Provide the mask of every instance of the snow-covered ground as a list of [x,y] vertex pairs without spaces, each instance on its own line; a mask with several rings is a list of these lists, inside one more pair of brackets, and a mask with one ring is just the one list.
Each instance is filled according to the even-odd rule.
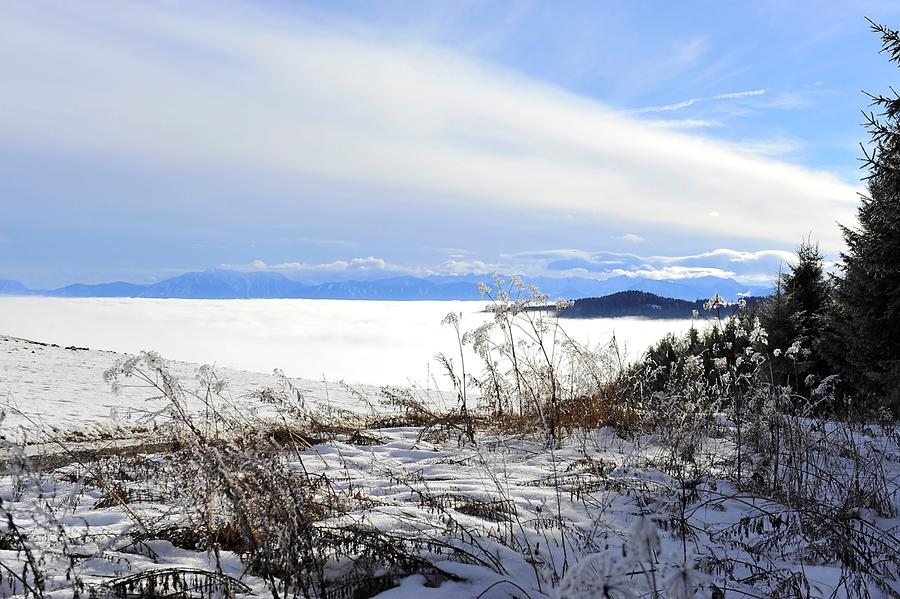
[[[492,316],[481,312],[487,302],[432,301],[400,302],[320,300],[189,300],[167,299],[76,299],[29,297],[0,297],[0,333],[44,342],[132,353],[152,349],[170,359],[219,366],[254,372],[270,372],[277,367],[289,375],[314,380],[343,380],[354,383],[403,385],[411,382],[428,387],[441,373],[435,371],[434,356],[441,351],[454,356],[457,349],[453,330],[439,323],[449,311],[463,312],[462,329],[471,330]],[[608,343],[613,334],[632,357],[637,355],[668,332],[681,332],[690,327],[690,320],[648,320],[622,317],[618,319],[562,320],[567,334],[585,346]]]
[[[121,435],[150,426],[158,413],[169,404],[156,390],[141,386],[125,386],[116,394],[104,379],[104,373],[127,355],[113,352],[29,341],[0,335],[0,410],[7,412],[0,435],[34,441],[44,440],[51,435],[71,438]],[[359,397],[377,393],[376,387],[323,380],[307,380],[292,378],[291,383],[312,402],[340,409],[357,410],[365,408]],[[253,393],[265,388],[282,388],[279,376],[217,367],[215,373],[226,382],[228,398],[242,408],[253,413],[268,407],[252,397]],[[169,360],[166,367],[190,390],[200,387],[198,376],[201,365]],[[194,398],[190,406],[196,410],[204,409],[202,402]],[[431,397],[441,397],[437,392],[431,392]]]
[[[600,599],[605,584],[613,591],[607,597],[631,599],[646,596],[654,582],[668,599],[712,596],[711,579],[694,566],[733,549],[721,540],[758,503],[750,499],[722,499],[692,510],[690,521],[697,529],[687,548],[672,532],[672,513],[679,513],[679,482],[658,469],[666,449],[629,443],[606,430],[551,453],[539,443],[514,439],[481,438],[480,447],[461,447],[454,441],[421,440],[418,429],[379,429],[373,446],[336,442],[316,446],[292,458],[291,467],[334,477],[336,490],[352,508],[335,521],[372,526],[395,535],[398,548],[406,538],[437,547],[444,543],[459,546],[459,560],[434,552],[434,565],[461,578],[433,585],[422,575],[408,576],[398,586],[376,595],[380,599],[501,599],[519,598]],[[226,550],[217,555],[174,545],[168,540],[135,541],[136,518],[150,529],[166,530],[191,510],[163,502],[164,491],[132,480],[133,499],[128,505],[133,514],[112,502],[104,489],[78,490],[84,469],[74,465],[62,470],[77,482],[54,481],[53,504],[65,502],[63,524],[71,553],[94,556],[79,561],[70,574],[89,585],[100,585],[121,576],[171,567],[221,571],[247,584],[257,596],[272,596],[262,578],[248,574],[236,553]],[[18,525],[46,543],[57,543],[36,493],[25,492],[9,507],[19,514]],[[813,596],[826,596],[841,574],[835,568],[812,568]],[[48,586],[71,587],[63,575],[66,565],[57,555],[35,551],[46,559]],[[0,550],[0,556],[21,570],[24,555]],[[12,496],[12,489],[0,479],[0,495]],[[773,507],[765,501],[758,501],[760,514]],[[719,491],[726,494],[735,491],[724,485]],[[682,577],[689,586],[681,593]],[[752,584],[742,589],[752,594]]]
[[[620,436],[608,428],[574,434],[550,451],[537,436],[482,430],[475,444],[462,444],[453,433],[425,434],[415,427],[368,429],[361,440],[345,434],[285,452],[285,469],[304,480],[327,480],[336,512],[315,521],[320,528],[356,526],[379,531],[381,541],[418,551],[451,578],[437,581],[420,573],[402,577],[397,587],[357,596],[383,599],[520,598],[580,599],[589,597],[648,598],[654,586],[664,598],[756,596],[792,596],[791,577],[802,573],[807,597],[847,597],[846,587],[832,595],[849,573],[833,560],[814,558],[845,529],[863,541],[858,550],[892,567],[900,550],[900,521],[867,508],[846,515],[823,494],[820,505],[797,508],[732,486],[724,457],[733,449],[728,435],[705,438],[693,460],[684,463],[662,434]],[[15,573],[30,581],[27,562],[32,558],[44,577],[46,596],[71,597],[76,587],[85,594],[121,577],[166,568],[221,572],[243,582],[257,596],[271,596],[265,579],[252,573],[236,552],[200,550],[172,532],[174,526],[197,526],[198,508],[191,502],[194,466],[182,454],[116,455],[90,459],[44,444],[47,452],[63,453],[60,466],[48,471],[16,470],[0,478],[1,509],[26,536],[30,554],[22,550],[6,525],[0,532],[0,597],[28,595]],[[292,304],[215,302],[201,312],[178,301],[149,310],[147,304],[126,302],[102,319],[104,300],[26,300],[22,326],[60,347],[0,336],[0,392],[7,409],[1,432],[14,439],[66,438],[69,451],[87,437],[104,446],[114,438],[164,438],[153,425],[168,420],[167,402],[153,387],[128,385],[113,395],[102,374],[125,355],[65,346],[102,345],[104,339],[126,343],[128,331],[137,331],[178,347],[178,341],[215,362],[216,341],[225,354],[229,330],[257,344],[230,354],[247,359],[287,321]],[[291,379],[306,406],[367,413],[385,397],[381,388],[322,380]],[[262,388],[285,389],[278,376],[220,367],[216,373],[229,382],[222,394],[233,414],[263,420],[277,415],[257,392]],[[884,494],[897,510],[900,455],[895,440],[873,427],[853,435],[859,451],[883,454]],[[199,363],[168,362],[166,366],[188,390],[188,408],[201,415],[206,405],[189,391],[201,388]],[[442,303],[417,313],[416,322],[437,334],[441,327],[431,322],[450,306]],[[424,399],[439,408],[454,404],[445,395],[420,390]],[[900,587],[870,587],[873,597],[896,597]],[[346,557],[327,566],[335,577],[353,566]],[[192,335],[219,330],[219,337],[191,346]],[[342,346],[345,362],[363,354],[350,343]],[[1,463],[15,466],[18,447],[7,448]],[[303,329],[283,331],[284,349]],[[247,334],[262,322],[270,324],[272,333]],[[370,323],[369,340],[390,331]],[[480,322],[474,307],[462,305],[470,321]],[[403,306],[378,305],[385,315]],[[399,336],[422,334],[405,325]],[[87,343],[77,332],[98,331]],[[53,325],[39,330],[40,313]],[[334,320],[348,316],[334,305]],[[204,324],[191,330],[191,314]],[[218,596],[208,584],[203,597]],[[802,509],[822,510],[808,517]]]

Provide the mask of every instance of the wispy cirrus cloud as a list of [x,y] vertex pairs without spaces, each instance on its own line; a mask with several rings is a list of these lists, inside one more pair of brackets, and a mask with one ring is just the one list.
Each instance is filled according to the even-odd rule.
[[763,95],[767,93],[767,89],[756,89],[734,92],[724,93],[706,97],[697,97],[669,104],[645,107],[634,109],[627,112],[630,114],[640,114],[664,112],[670,112],[684,109],[703,102],[737,99],[759,96]]
[[749,90],[715,95],[710,98],[713,100],[717,100],[734,99],[758,96],[768,93],[766,89],[756,89],[754,90]]
[[686,100],[669,104],[644,107],[627,111],[631,114],[640,114],[662,112],[669,112],[684,109],[699,103],[703,101],[703,98],[691,98]]

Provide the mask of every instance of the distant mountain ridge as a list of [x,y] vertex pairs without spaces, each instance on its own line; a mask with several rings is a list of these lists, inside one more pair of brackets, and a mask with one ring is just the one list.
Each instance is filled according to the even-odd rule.
[[[88,285],[74,284],[52,290],[32,290],[15,281],[0,279],[0,294],[63,297],[122,297],[200,299],[272,299],[287,298],[310,299],[402,300],[482,300],[477,283],[490,281],[489,275],[440,275],[425,277],[399,276],[381,279],[338,281],[310,285],[295,281],[273,271],[241,272],[222,269],[210,269],[205,271],[190,272],[155,283],[146,285],[121,282]],[[575,299],[606,296],[623,291],[641,291],[664,297],[690,301],[709,297],[716,293],[731,300],[741,295],[767,295],[768,288],[745,285],[734,280],[709,276],[689,279],[663,280],[619,276],[603,280],[580,278],[523,277],[527,285],[535,285],[552,298]]]
[[20,282],[7,279],[0,279],[0,295],[24,295],[29,293],[29,290]]

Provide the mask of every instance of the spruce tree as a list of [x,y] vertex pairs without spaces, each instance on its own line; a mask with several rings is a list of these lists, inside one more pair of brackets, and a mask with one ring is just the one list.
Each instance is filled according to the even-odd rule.
[[796,313],[796,318],[800,334],[810,338],[815,337],[820,325],[820,321],[829,293],[829,288],[824,276],[823,256],[820,252],[817,244],[804,240],[797,249],[797,260],[784,275],[784,291],[792,311]]
[[[822,354],[821,345],[823,327],[831,289],[824,272],[824,259],[817,244],[807,240],[803,240],[797,250],[797,260],[783,277],[784,290],[789,310],[792,314],[794,339],[790,343],[798,343],[800,348],[796,354],[786,356],[794,363],[797,377],[804,380],[807,374],[815,374],[817,379],[832,373],[830,367]],[[804,381],[798,380],[798,385]]]
[[[868,170],[866,195],[862,197],[858,212],[857,228],[841,226],[847,249],[842,255],[842,272],[837,283],[833,326],[838,330],[844,356],[844,377],[852,386],[858,397],[869,401],[871,406],[884,405],[900,416],[900,97],[892,88],[890,96],[871,95],[871,110],[865,114],[871,142],[868,148],[864,147],[864,167]],[[882,37],[882,50],[892,62],[900,64],[900,32],[872,23],[872,29]]]
[[798,335],[799,329],[789,298],[785,291],[786,274],[779,273],[774,292],[760,307],[759,316],[762,326],[767,333],[767,344],[765,348],[758,348],[768,353],[772,352],[769,357],[772,383],[780,385],[796,385],[796,381],[791,379],[793,371],[789,360],[785,357],[784,353]]

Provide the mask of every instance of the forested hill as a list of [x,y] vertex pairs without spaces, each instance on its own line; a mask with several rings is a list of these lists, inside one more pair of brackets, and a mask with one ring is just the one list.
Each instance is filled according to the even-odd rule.
[[[638,291],[623,291],[602,297],[587,298],[575,300],[574,304],[562,311],[561,316],[569,318],[590,318],[634,316],[659,319],[672,318],[691,318],[694,310],[698,311],[702,317],[716,316],[714,312],[706,311],[703,306],[707,299],[700,299],[693,301],[663,297],[650,293]],[[750,305],[763,298],[754,297],[745,299]],[[722,315],[730,314],[731,308],[722,308]]]

